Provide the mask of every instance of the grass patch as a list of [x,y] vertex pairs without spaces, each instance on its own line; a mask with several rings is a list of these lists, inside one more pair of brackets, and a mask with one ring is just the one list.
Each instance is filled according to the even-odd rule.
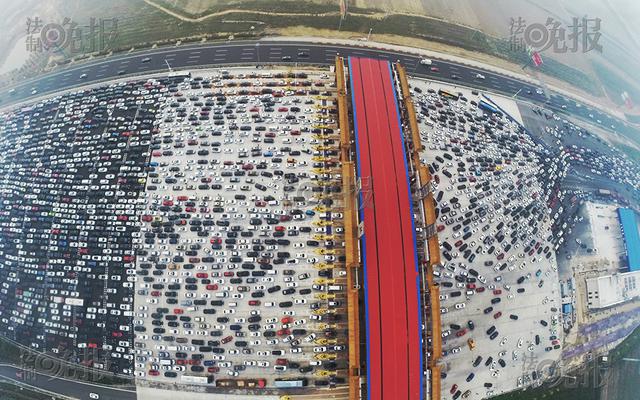
[[618,74],[611,71],[605,66],[603,64],[594,62],[593,65],[594,72],[605,88],[608,96],[614,103],[620,106],[624,105],[624,101],[622,99],[621,94],[626,91],[629,95],[632,101],[637,104],[640,99],[640,90],[635,86],[628,83],[626,79],[622,78]]
[[609,363],[612,364],[617,362],[628,355],[632,351],[640,347],[640,327],[638,327],[622,342],[614,349],[609,352]]

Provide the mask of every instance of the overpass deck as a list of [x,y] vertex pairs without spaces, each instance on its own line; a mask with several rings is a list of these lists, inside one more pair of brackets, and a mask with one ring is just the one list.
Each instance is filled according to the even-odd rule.
[[357,175],[360,180],[360,219],[364,225],[362,244],[365,275],[365,303],[366,317],[368,398],[372,400],[387,399],[422,399],[422,370],[419,289],[415,232],[404,141],[390,63],[385,61],[359,58],[349,58],[350,79],[356,138],[357,164]]

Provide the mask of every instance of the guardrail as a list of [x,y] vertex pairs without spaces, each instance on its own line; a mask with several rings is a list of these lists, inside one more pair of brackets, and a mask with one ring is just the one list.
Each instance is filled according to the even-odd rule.
[[339,118],[343,200],[345,239],[345,249],[347,276],[347,301],[348,323],[349,357],[348,379],[349,383],[349,400],[355,400],[360,399],[360,354],[359,291],[358,277],[359,269],[359,253],[357,219],[357,204],[355,186],[355,174],[354,164],[351,160],[351,135],[348,111],[348,103],[346,89],[345,68],[342,58],[336,56],[335,65],[336,85],[338,93],[338,112]]

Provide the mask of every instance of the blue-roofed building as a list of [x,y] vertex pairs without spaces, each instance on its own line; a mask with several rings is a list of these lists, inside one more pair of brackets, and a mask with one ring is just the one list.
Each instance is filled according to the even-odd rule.
[[629,271],[640,271],[640,225],[637,216],[633,210],[628,208],[618,208],[618,213],[621,224],[627,256]]

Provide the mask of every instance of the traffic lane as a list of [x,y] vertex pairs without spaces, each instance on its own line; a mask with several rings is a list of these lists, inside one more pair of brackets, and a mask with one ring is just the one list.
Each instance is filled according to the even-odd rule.
[[[14,366],[2,365],[0,368],[0,375],[11,380],[23,382],[29,385],[63,395],[83,400],[89,398],[89,393],[95,393],[99,395],[101,400],[134,400],[137,398],[135,390],[129,389],[121,389],[111,388],[94,384],[81,382],[42,374],[22,369]],[[15,375],[21,372],[26,379],[20,379]]]
[[[243,44],[234,44],[222,43],[214,45],[178,48],[165,48],[146,51],[135,55],[125,55],[109,60],[98,61],[91,65],[84,64],[75,68],[65,70],[43,77],[43,79],[61,75],[79,76],[78,71],[85,68],[86,78],[70,81],[69,76],[65,79],[57,79],[53,85],[42,85],[41,80],[16,86],[14,94],[0,97],[2,101],[9,99],[21,100],[29,97],[76,86],[80,83],[117,78],[120,71],[124,71],[124,75],[164,70],[170,67],[193,67],[202,65],[265,62],[283,62],[282,56],[291,56],[289,63],[304,63],[333,64],[333,57],[338,54],[344,56],[358,56],[382,58],[403,63],[409,70],[413,65],[413,75],[427,77],[453,83],[458,82],[484,89],[489,89],[523,98],[530,101],[543,102],[547,101],[546,97],[535,92],[536,86],[523,81],[473,67],[437,60],[436,62],[442,73],[438,75],[430,73],[419,64],[420,57],[410,55],[403,53],[353,47],[319,45],[306,43],[278,42],[251,42]],[[569,112],[587,118],[613,121],[610,116],[586,106],[582,106],[573,100],[554,94],[548,103],[554,105],[562,111]],[[299,57],[298,52],[303,49],[308,52],[309,56]],[[486,79],[479,80],[475,79],[476,73],[482,73]],[[146,56],[151,58],[146,65],[139,65]],[[281,57],[265,57],[266,54],[277,54],[278,49]],[[603,122],[599,124],[610,130],[611,125]],[[452,79],[451,75],[455,72],[461,79]],[[128,64],[129,69],[122,69],[124,64]],[[509,86],[507,91],[502,85]]]
[[[196,65],[221,64],[244,62],[283,62],[282,57],[292,57],[288,62],[332,64],[336,55],[376,57],[401,62],[410,69],[413,65],[414,75],[453,82],[459,82],[511,94],[520,92],[519,96],[542,102],[544,97],[535,93],[536,87],[524,82],[487,71],[444,61],[436,61],[441,73],[432,73],[419,64],[420,57],[405,54],[372,49],[352,48],[337,46],[304,45],[287,43],[265,44],[257,44],[235,45],[223,44],[198,48],[164,49],[154,53],[144,53],[130,56],[126,59],[121,58],[102,62],[89,66],[84,65],[75,69],[62,71],[56,74],[68,75],[67,79],[57,80],[54,86],[45,86],[26,84],[16,90],[15,97],[20,94],[28,96],[35,88],[40,93],[42,89],[54,91],[71,86],[68,76],[86,74],[85,82],[118,77],[120,72],[124,74],[158,71],[171,67],[192,67]],[[475,78],[477,73],[482,73],[486,79],[479,80]],[[309,55],[302,57],[297,55],[302,50]],[[509,86],[511,90],[502,89],[501,83]],[[149,56],[150,60],[146,64],[141,61]],[[461,79],[450,78],[454,73]],[[79,68],[85,71],[77,74]],[[577,112],[586,108],[572,110]],[[565,100],[564,104],[572,105]],[[268,54],[278,54],[274,57]]]
[[[419,64],[420,57],[394,52],[386,52],[381,50],[291,43],[277,43],[269,43],[237,45],[221,44],[196,48],[167,48],[152,52],[147,52],[98,62],[92,65],[84,64],[76,68],[67,69],[42,78],[47,79],[62,75],[62,79],[57,80],[46,90],[54,91],[69,87],[78,82],[80,75],[87,74],[81,81],[88,82],[118,77],[121,71],[127,74],[156,71],[172,68],[193,67],[197,65],[239,63],[237,62],[282,62],[282,57],[288,56],[293,63],[308,63],[333,64],[335,55],[350,56],[360,56],[381,58],[400,62],[409,68],[415,66],[413,70],[416,75],[454,81],[450,77],[454,73],[460,77],[459,82],[467,84],[471,83],[480,87],[500,90],[500,82],[520,88],[525,92],[530,91],[535,94],[535,87],[523,82],[487,71],[444,61],[436,61],[441,71],[439,75],[420,70],[425,68]],[[15,88],[14,98],[29,97],[34,88],[38,95],[44,87],[40,80],[33,83],[26,83]],[[475,77],[477,73],[482,73],[487,78],[479,82]],[[304,51],[308,56],[298,56],[299,51]],[[269,57],[269,54],[279,54],[281,57]],[[74,82],[70,82],[72,76],[79,77]],[[151,58],[146,64],[141,61],[146,58]]]

